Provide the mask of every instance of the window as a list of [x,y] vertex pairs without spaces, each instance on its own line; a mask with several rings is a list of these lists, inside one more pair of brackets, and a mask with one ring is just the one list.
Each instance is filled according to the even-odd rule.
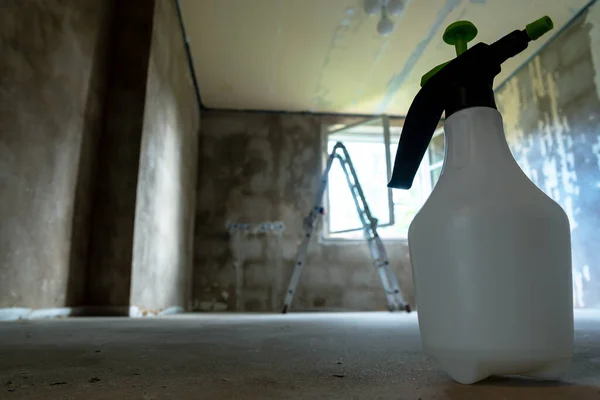
[[[380,237],[387,239],[406,239],[410,223],[429,195],[438,179],[442,169],[444,156],[444,137],[441,129],[437,131],[433,138],[410,191],[392,189],[392,203],[390,208],[387,185],[388,179],[384,139],[381,126],[371,126],[367,125],[327,135],[327,147],[329,155],[337,142],[342,142],[348,151],[370,210],[373,216],[378,219]],[[362,226],[358,217],[356,207],[342,168],[337,160],[334,160],[329,176],[326,199],[325,224],[324,235],[325,239],[363,239]],[[400,128],[390,128],[390,151],[392,163],[395,155],[401,130]]]

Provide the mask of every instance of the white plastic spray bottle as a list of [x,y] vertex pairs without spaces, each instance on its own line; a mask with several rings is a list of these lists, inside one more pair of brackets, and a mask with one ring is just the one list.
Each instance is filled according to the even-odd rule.
[[504,134],[502,117],[495,107],[493,81],[504,61],[526,49],[529,41],[537,39],[553,27],[551,18],[545,17],[527,26],[525,30],[516,30],[491,45],[480,43],[467,50],[466,43],[475,37],[477,30],[469,21],[460,21],[449,26],[444,35],[444,42],[456,45],[458,57],[435,68],[423,77],[422,86],[407,114],[389,187],[409,190],[443,111],[446,116],[444,124],[446,149],[443,171],[432,193],[410,225],[408,236],[420,330],[424,350],[456,381],[467,384],[473,383],[492,375],[520,375],[556,379],[569,364],[572,356],[573,318],[570,231],[568,218],[562,208],[534,185],[522,171],[512,156]]

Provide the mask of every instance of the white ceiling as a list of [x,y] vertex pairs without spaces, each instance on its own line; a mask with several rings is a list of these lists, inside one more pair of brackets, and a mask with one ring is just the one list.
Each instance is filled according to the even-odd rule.
[[454,57],[454,49],[442,42],[443,30],[451,23],[458,20],[470,20],[478,27],[479,33],[474,42],[491,42],[515,29],[523,29],[526,24],[546,14],[554,20],[555,28],[551,33],[531,44],[526,51],[504,64],[502,74],[495,79],[499,85],[577,14],[590,0],[410,0],[403,14],[396,18],[396,28],[389,37],[384,38],[376,33],[377,17],[369,17],[362,9],[362,0],[180,0],[184,23],[189,38],[193,61],[204,106],[212,108],[299,111],[335,113],[405,115],[412,100],[418,90],[421,76],[435,66]]

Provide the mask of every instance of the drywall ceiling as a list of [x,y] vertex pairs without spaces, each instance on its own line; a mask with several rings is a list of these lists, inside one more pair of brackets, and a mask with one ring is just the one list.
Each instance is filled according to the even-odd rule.
[[377,17],[369,17],[362,9],[363,0],[179,0],[203,103],[210,108],[301,111],[336,113],[405,115],[412,99],[418,90],[421,76],[433,67],[455,56],[454,49],[441,40],[446,25],[458,20],[470,20],[479,28],[479,34],[472,44],[481,41],[489,43],[515,29],[522,29],[527,23],[548,14],[555,22],[555,29],[545,37],[531,44],[526,51],[504,64],[502,73],[495,79],[498,86],[579,12],[590,0],[409,0],[403,15],[395,18],[396,28],[390,36],[382,37],[376,33]]

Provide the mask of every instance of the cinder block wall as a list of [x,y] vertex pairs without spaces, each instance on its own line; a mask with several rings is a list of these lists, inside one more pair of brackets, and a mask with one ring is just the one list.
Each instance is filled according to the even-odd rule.
[[[303,237],[303,219],[311,209],[321,176],[323,158],[321,128],[323,124],[348,123],[354,121],[341,119],[299,115],[223,112],[204,112],[202,118],[202,140],[196,223],[193,302],[196,310],[236,310],[238,302],[244,311],[272,311],[280,309],[294,263],[297,249]],[[294,309],[349,310],[386,310],[386,302],[379,278],[372,264],[366,242],[334,243],[321,243],[317,232],[309,248],[308,259],[293,304]],[[227,223],[260,223],[267,221],[284,221],[285,231],[281,239],[267,235],[252,235],[242,239],[239,246],[235,245],[225,228]],[[402,242],[391,242],[387,247],[391,262],[408,301],[414,304],[407,244]],[[236,253],[241,252],[244,261],[241,277],[234,265]],[[236,296],[236,278],[242,281],[241,302]]]

